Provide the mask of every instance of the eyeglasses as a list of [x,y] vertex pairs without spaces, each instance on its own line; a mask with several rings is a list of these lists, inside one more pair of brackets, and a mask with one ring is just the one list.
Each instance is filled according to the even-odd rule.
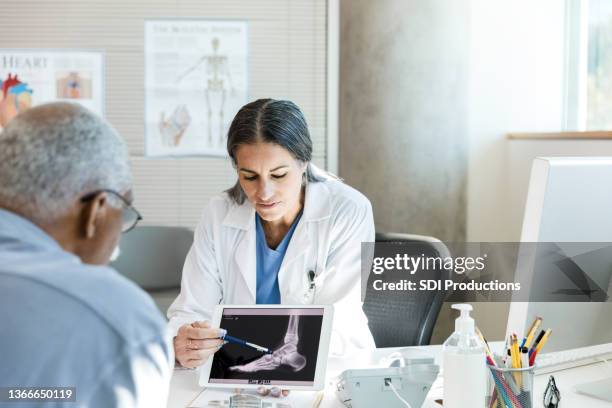
[[121,201],[123,207],[122,210],[122,233],[127,233],[135,227],[139,221],[143,219],[141,215],[131,203],[123,196],[119,193],[113,190],[109,189],[101,189],[90,193],[86,195],[81,198],[81,202],[86,202],[91,200],[96,197],[99,193],[103,192],[108,193],[117,198]]

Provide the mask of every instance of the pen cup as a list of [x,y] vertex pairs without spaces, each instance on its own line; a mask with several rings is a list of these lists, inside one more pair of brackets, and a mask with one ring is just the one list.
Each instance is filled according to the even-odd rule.
[[488,365],[489,374],[489,381],[487,403],[487,408],[533,408],[533,386],[535,373],[534,367],[522,368],[518,369],[497,367]]

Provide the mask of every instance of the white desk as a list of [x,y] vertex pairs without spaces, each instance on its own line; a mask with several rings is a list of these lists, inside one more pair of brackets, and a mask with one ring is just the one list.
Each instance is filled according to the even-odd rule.
[[[580,407],[599,408],[612,408],[612,404],[575,393],[572,388],[575,384],[592,381],[611,376],[612,374],[602,363],[570,369],[554,373],[557,385],[561,391],[562,401],[561,408],[576,408]],[[168,408],[184,408],[197,398],[203,389],[198,386],[198,376],[195,370],[175,370],[171,383]],[[386,349],[376,349],[369,352],[365,352],[341,359],[331,357],[328,363],[328,382],[346,368],[365,368],[377,364],[380,359],[397,350],[397,348],[390,348]],[[437,379],[422,408],[441,408],[434,400],[442,397],[441,378]],[[536,376],[534,387],[535,393],[534,408],[538,408],[542,405],[540,401],[547,383],[549,374]],[[343,406],[337,399],[332,389],[328,388],[325,392],[325,397],[320,408],[342,408]],[[416,347],[431,353],[436,360],[437,364],[441,365],[441,346]],[[493,349],[504,346],[500,343],[497,345],[493,343]],[[307,408],[312,408],[308,403],[301,406]],[[303,408],[294,404],[293,408]]]
[[170,389],[167,408],[184,408],[189,406],[189,404],[204,390],[198,384],[198,376],[196,370],[189,370],[175,369],[171,379]]

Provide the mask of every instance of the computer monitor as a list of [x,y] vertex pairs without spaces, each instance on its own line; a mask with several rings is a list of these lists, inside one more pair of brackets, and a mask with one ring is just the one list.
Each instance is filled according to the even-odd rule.
[[[593,249],[593,256],[577,256],[571,259],[592,264],[581,269],[592,280],[602,286],[607,293],[611,293],[609,288],[612,271],[612,258],[606,255],[612,253],[603,249],[604,256],[596,256],[598,247],[604,248],[612,246],[612,157],[545,157],[535,159],[532,168],[522,227],[521,242],[554,243],[571,257],[580,249],[581,243],[589,243]],[[508,332],[525,333],[536,315],[542,317],[546,328],[551,328],[553,334],[546,345],[545,352],[563,351],[599,345],[611,345],[601,350],[612,350],[612,303],[608,302],[511,302],[508,323]],[[524,281],[542,279],[533,263],[525,266],[525,259],[517,265],[517,279]],[[538,300],[538,293],[530,293],[530,300]],[[544,276],[545,279],[565,277]],[[541,286],[536,285],[531,286],[532,291]],[[531,273],[535,276],[524,276]]]

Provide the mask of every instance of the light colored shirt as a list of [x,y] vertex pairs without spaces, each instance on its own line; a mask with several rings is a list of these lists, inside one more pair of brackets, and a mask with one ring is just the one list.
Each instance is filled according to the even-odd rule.
[[268,246],[260,217],[256,214],[256,244],[257,256],[256,271],[257,277],[256,304],[280,304],[281,300],[278,278],[279,271],[288,246],[296,226],[301,218],[301,212],[300,212],[278,246],[274,250]]
[[165,328],[165,322],[149,296],[134,284],[110,268],[83,264],[78,257],[63,250],[56,241],[31,222],[10,212],[0,209],[0,387],[76,387],[76,402],[62,405],[34,403],[0,403],[0,407],[62,406],[71,407],[165,407],[174,357]]

